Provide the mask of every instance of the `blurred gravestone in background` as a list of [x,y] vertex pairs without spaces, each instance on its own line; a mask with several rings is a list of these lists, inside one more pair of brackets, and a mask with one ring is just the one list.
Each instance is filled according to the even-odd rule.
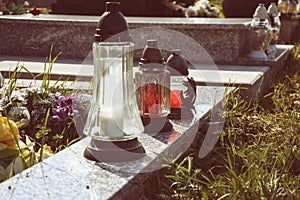
[[223,14],[228,18],[232,17],[237,18],[242,18],[247,17],[252,18],[253,15],[256,8],[259,4],[260,3],[264,3],[267,9],[272,2],[277,3],[277,0],[223,0],[222,6],[223,8]]
[[[150,16],[154,17],[173,16],[183,16],[182,12],[172,10],[167,7],[163,5],[162,0],[111,0],[120,2],[120,9],[122,13],[126,16]],[[105,4],[107,0],[56,0],[56,3],[52,4],[52,14],[67,14],[88,15],[101,15],[105,10]]]

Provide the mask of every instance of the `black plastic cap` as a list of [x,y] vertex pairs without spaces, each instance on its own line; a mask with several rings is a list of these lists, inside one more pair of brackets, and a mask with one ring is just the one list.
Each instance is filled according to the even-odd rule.
[[164,61],[161,50],[158,47],[158,41],[156,40],[147,40],[147,43],[142,53],[142,56],[140,60],[140,65],[151,63],[155,63],[164,64]]
[[[99,21],[97,26],[96,33],[94,36],[96,42],[102,42],[110,38],[109,41],[130,41],[130,36],[128,32],[129,28],[128,29],[128,24],[124,16],[120,11],[119,13],[120,3],[118,2],[106,2],[106,10],[102,15]],[[121,33],[118,37],[111,37],[118,34]]]
[[120,2],[106,2],[106,11],[109,12],[116,13],[120,11]]
[[172,50],[172,53],[168,58],[166,62],[166,65],[171,68],[170,71],[171,75],[183,75],[187,76],[189,74],[188,69],[188,65],[186,59],[181,56],[181,50],[179,49],[176,49]]

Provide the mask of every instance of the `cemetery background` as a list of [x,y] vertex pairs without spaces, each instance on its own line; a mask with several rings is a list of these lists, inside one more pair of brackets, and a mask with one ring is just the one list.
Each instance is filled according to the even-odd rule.
[[[229,109],[227,113],[228,116],[224,132],[223,139],[215,150],[221,159],[218,160],[213,153],[203,160],[199,161],[197,155],[194,157],[182,157],[182,162],[177,161],[169,167],[174,173],[169,174],[168,179],[165,183],[169,186],[168,195],[160,194],[160,191],[149,189],[147,196],[155,198],[193,198],[208,197],[213,199],[218,197],[239,198],[249,199],[263,196],[276,199],[285,198],[299,198],[297,194],[299,179],[299,171],[296,170],[299,165],[299,119],[297,114],[299,109],[298,104],[299,92],[298,87],[299,79],[297,74],[299,70],[299,48],[297,45],[293,53],[293,57],[288,59],[288,63],[284,63],[286,68],[292,75],[282,84],[277,85],[272,93],[264,101],[260,101],[248,108],[248,104],[235,91],[233,96],[228,97],[227,102]],[[265,106],[265,101],[274,106],[270,108]],[[272,118],[279,119],[290,119],[290,121],[279,120],[271,121]],[[249,173],[258,175],[249,180]],[[282,137],[288,131],[288,139]],[[273,182],[277,177],[279,181],[273,184]],[[268,144],[274,144],[274,148],[271,148]],[[194,168],[188,168],[192,162]],[[271,160],[267,163],[263,163],[264,160]],[[201,129],[205,134],[205,126]],[[258,178],[264,173],[263,179]],[[160,180],[154,180],[161,183],[162,176]],[[258,154],[259,156],[259,161],[256,160]],[[220,160],[224,160],[224,162],[219,163]],[[269,125],[274,123],[274,127]],[[281,144],[286,144],[284,148]],[[200,130],[199,135],[203,134]],[[276,174],[280,174],[279,178]]]

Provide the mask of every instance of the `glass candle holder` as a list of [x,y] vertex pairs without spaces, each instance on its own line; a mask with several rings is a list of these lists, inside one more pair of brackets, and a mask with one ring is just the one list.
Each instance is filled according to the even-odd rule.
[[297,6],[298,2],[295,0],[290,0],[288,11],[288,14],[292,15],[296,15],[297,13]]
[[148,40],[145,48],[144,48],[142,57],[140,60],[139,70],[135,76],[136,80],[137,96],[140,114],[145,128],[145,132],[152,133],[156,133],[169,130],[171,125],[168,121],[167,117],[170,112],[170,73],[167,69],[162,56],[161,51],[158,47],[158,40]]
[[278,8],[277,7],[275,3],[271,3],[271,4],[268,8],[267,12],[269,17],[271,28],[272,33],[272,37],[270,41],[269,49],[267,51],[268,56],[272,58],[275,58],[276,50],[277,52],[276,44],[278,43],[280,31],[281,23],[279,16]]
[[250,27],[252,40],[252,50],[250,54],[247,56],[249,57],[257,59],[267,59],[267,56],[265,52],[268,50],[270,41],[272,37],[272,33],[268,17],[267,11],[264,5],[265,4],[259,4],[259,6],[257,7],[252,19]]
[[289,10],[290,0],[278,0],[278,4],[276,5],[278,5],[278,9],[280,14],[287,14]]
[[119,138],[128,138],[135,137],[136,134],[143,132],[143,127],[140,122],[139,113],[136,102],[132,70],[133,64],[133,51],[134,47],[133,43],[127,42],[100,42],[98,43],[94,43],[93,47],[95,72],[93,94],[91,107],[87,123],[86,124],[85,133],[90,136],[102,140],[115,140]]
[[126,31],[128,27],[123,15],[119,11],[119,3],[110,1],[107,5],[107,10],[102,16],[98,24],[97,31],[93,45],[93,56],[94,66],[93,87],[91,104],[84,130],[84,134],[90,137],[91,141],[88,146],[85,152],[85,157],[98,161],[106,161],[110,162],[117,161],[127,161],[138,158],[145,152],[142,146],[137,139],[137,135],[143,132],[144,128],[139,114],[134,87],[133,70],[133,60],[134,44],[128,40],[127,32],[124,34],[118,34],[122,31]]

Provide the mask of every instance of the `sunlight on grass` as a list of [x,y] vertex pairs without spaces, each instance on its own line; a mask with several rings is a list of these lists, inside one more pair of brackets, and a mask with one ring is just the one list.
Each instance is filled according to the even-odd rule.
[[300,115],[300,46],[298,45],[293,51],[293,58],[289,63],[288,70],[280,82],[275,85],[272,93],[268,95],[263,99],[252,106],[238,95],[238,90],[227,96],[225,101],[226,109],[226,122],[218,144],[208,156],[203,159],[199,159],[196,154],[192,152],[190,156],[185,157],[180,161],[175,161],[168,167],[169,171],[163,184],[166,185],[159,197],[163,199],[258,199],[300,199]]

